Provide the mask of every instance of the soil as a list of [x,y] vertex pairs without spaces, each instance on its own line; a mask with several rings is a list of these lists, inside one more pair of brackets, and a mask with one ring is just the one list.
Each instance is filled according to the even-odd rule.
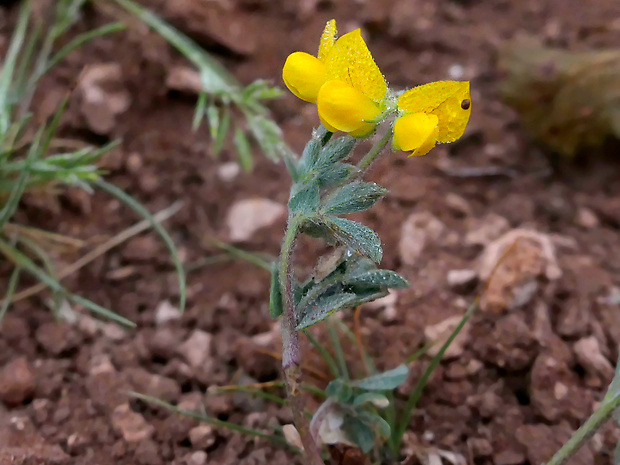
[[[414,284],[389,303],[361,309],[361,332],[364,343],[381,368],[394,367],[462,313],[479,291],[492,253],[521,236],[513,256],[493,274],[482,307],[464,335],[434,375],[417,408],[405,442],[410,464],[433,448],[462,454],[467,463],[504,465],[539,464],[547,460],[599,403],[612,376],[620,338],[620,314],[617,301],[620,263],[620,158],[594,154],[579,160],[560,160],[553,169],[543,152],[521,131],[515,113],[498,98],[496,59],[502,43],[520,33],[530,33],[550,44],[577,50],[618,45],[620,37],[618,0],[578,1],[441,0],[337,1],[312,0],[296,2],[154,0],[143,2],[212,51],[244,84],[261,77],[280,83],[280,67],[293,50],[314,51],[325,21],[336,17],[342,32],[361,26],[376,60],[393,87],[406,87],[454,76],[472,81],[473,114],[466,134],[458,143],[439,147],[421,159],[406,159],[403,153],[385,155],[367,177],[391,189],[387,198],[359,218],[379,231],[386,252],[382,267],[397,270]],[[129,389],[153,395],[191,410],[201,408],[217,418],[264,430],[292,421],[288,409],[248,396],[204,394],[209,386],[279,379],[279,362],[264,350],[278,351],[277,328],[268,316],[268,274],[242,260],[206,264],[205,259],[221,253],[206,238],[228,239],[227,212],[237,201],[259,197],[286,204],[289,182],[283,165],[270,162],[257,152],[254,171],[229,178],[221,174],[235,155],[227,148],[218,159],[211,155],[206,128],[191,133],[194,97],[166,87],[167,72],[185,62],[160,38],[140,27],[95,41],[72,55],[45,80],[35,102],[37,119],[46,117],[84,69],[108,66],[101,72],[115,83],[116,106],[91,107],[78,90],[61,129],[63,136],[98,144],[121,137],[122,145],[102,161],[108,180],[127,190],[154,213],[181,199],[183,206],[166,224],[189,268],[187,310],[181,318],[170,312],[178,296],[174,272],[165,248],[151,232],[143,234],[114,249],[64,281],[68,287],[138,323],[133,331],[82,316],[74,325],[54,319],[44,294],[16,303],[0,327],[0,464],[281,464],[302,462],[283,448],[223,429],[214,429],[127,397]],[[16,221],[88,241],[85,249],[56,255],[59,264],[72,262],[86,250],[139,221],[127,208],[100,191],[90,195],[70,189],[56,197],[27,197]],[[287,94],[271,106],[292,148],[300,153],[317,118],[312,107]],[[619,433],[609,424],[570,462],[574,464],[609,464]],[[283,216],[237,246],[277,255],[285,221]],[[76,30],[85,30],[111,20],[104,12],[89,7]],[[402,401],[429,362],[427,357],[411,365],[411,378],[397,393]],[[308,365],[323,386],[328,379],[327,369],[308,348]],[[2,42],[6,48],[16,11],[2,10]],[[316,251],[304,242],[298,251],[301,261],[310,265]],[[354,367],[361,369],[355,349],[348,355]],[[352,325],[352,312],[344,312],[344,322]]]

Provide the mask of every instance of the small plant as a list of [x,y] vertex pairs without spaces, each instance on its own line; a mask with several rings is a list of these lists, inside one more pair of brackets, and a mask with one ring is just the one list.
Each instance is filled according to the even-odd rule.
[[[0,253],[14,266],[0,309],[0,321],[13,301],[22,273],[30,274],[38,280],[42,286],[35,286],[23,295],[30,295],[44,287],[52,291],[55,311],[59,309],[63,300],[80,305],[95,313],[126,325],[134,325],[131,321],[89,300],[68,291],[59,281],[68,274],[67,269],[57,270],[48,252],[49,248],[72,243],[71,239],[52,233],[16,224],[12,220],[24,193],[52,189],[58,186],[75,186],[91,192],[94,186],[118,198],[146,219],[164,240],[175,264],[181,287],[181,308],[185,305],[184,272],[172,240],[156,218],[126,193],[102,179],[96,162],[118,143],[113,142],[100,148],[80,144],[80,148],[70,147],[56,135],[68,98],[63,101],[50,121],[38,127],[32,124],[31,103],[40,80],[70,53],[95,38],[124,29],[122,24],[114,23],[78,35],[56,51],[57,43],[78,19],[85,0],[58,0],[49,10],[50,24],[40,24],[33,18],[31,0],[24,0],[21,5],[16,26],[0,76]],[[84,263],[94,258],[86,255],[79,263]],[[78,266],[69,266],[70,271]]]
[[[338,410],[346,419],[345,436],[368,452],[376,442],[376,437],[390,438],[392,426],[377,412],[378,406],[387,404],[381,391],[390,391],[403,381],[408,371],[404,366],[357,381],[338,379],[332,382],[327,391],[329,397],[310,422],[304,414],[304,400],[301,394],[301,352],[299,344],[299,332],[325,319],[337,311],[354,307],[386,295],[389,289],[408,286],[406,279],[392,271],[377,268],[383,254],[380,239],[375,232],[361,223],[346,219],[340,215],[368,210],[387,192],[383,187],[360,180],[364,173],[389,144],[396,150],[410,151],[412,155],[425,155],[439,142],[452,142],[463,134],[472,109],[468,82],[443,81],[417,87],[398,95],[389,89],[358,30],[350,32],[337,39],[336,23],[332,20],[327,25],[321,38],[317,58],[301,51],[291,54],[284,65],[283,78],[288,88],[299,98],[316,104],[322,126],[315,130],[298,163],[289,168],[293,183],[290,194],[288,224],[279,258],[272,271],[270,310],[273,317],[282,316],[283,369],[288,399],[308,463],[315,465],[324,464],[317,440],[326,412]],[[316,273],[304,281],[298,281],[293,272],[293,252],[296,239],[302,233],[345,248],[345,253],[333,268],[320,276]],[[376,132],[384,132],[377,143],[356,165],[345,163],[359,139],[371,136]],[[402,437],[410,418],[406,416],[397,428]],[[336,138],[332,136],[338,131],[348,133]]]
[[[213,155],[218,156],[231,133],[234,146],[238,156],[239,163],[244,170],[252,171],[253,161],[250,139],[254,140],[269,159],[290,162],[293,156],[289,147],[283,142],[281,129],[271,118],[265,103],[281,96],[282,91],[263,80],[258,80],[245,87],[226,69],[194,41],[146,8],[131,0],[115,0],[116,3],[141,20],[165,39],[194,65],[200,73],[202,88],[196,107],[193,124],[194,129],[198,128],[206,116],[213,143],[212,148]],[[232,115],[236,113],[243,118],[245,126],[240,125]],[[102,7],[110,6],[108,0],[98,0]]]

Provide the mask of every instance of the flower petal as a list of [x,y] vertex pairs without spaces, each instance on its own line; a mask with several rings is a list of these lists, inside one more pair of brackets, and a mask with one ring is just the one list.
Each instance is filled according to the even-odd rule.
[[413,151],[410,156],[417,155],[425,155],[436,145],[438,132],[438,119],[436,115],[423,113],[413,113],[402,116],[395,121],[394,128],[394,132],[393,145],[396,150]]
[[465,130],[471,113],[470,83],[466,81],[439,81],[413,88],[401,95],[398,101],[398,108],[407,113],[422,113],[433,114],[439,117],[437,142],[452,142],[461,137]]
[[284,82],[291,92],[299,98],[308,102],[315,103],[318,92],[325,81],[325,67],[322,61],[307,53],[303,52],[295,52],[288,56],[283,68],[282,75]]
[[325,60],[327,80],[337,79],[345,82],[360,91],[366,96],[376,103],[381,102],[385,97],[387,90],[387,85],[381,72],[376,64],[361,35],[360,28],[341,36],[336,42]]
[[381,111],[379,107],[359,90],[345,82],[340,80],[332,80],[327,82],[320,88],[317,99],[317,107],[321,120],[329,126],[345,132],[353,132],[361,129],[374,120],[380,115]]
[[318,59],[324,62],[332,48],[336,40],[337,32],[336,22],[333,18],[332,20],[328,21],[322,34],[320,41],[318,53]]

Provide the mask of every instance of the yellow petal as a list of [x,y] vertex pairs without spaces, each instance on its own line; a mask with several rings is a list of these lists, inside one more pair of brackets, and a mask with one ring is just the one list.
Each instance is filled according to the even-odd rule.
[[328,21],[322,34],[320,41],[318,53],[318,60],[324,61],[331,50],[336,40],[337,32],[336,22],[333,18],[332,20]]
[[348,132],[353,132],[361,129],[368,126],[366,125],[374,120],[381,114],[380,108],[371,100],[362,93],[345,82],[338,80],[332,80],[325,83],[319,91],[317,99],[317,105],[320,118],[328,125],[341,131]]
[[358,129],[349,133],[352,137],[359,138],[364,138],[368,136],[375,130],[376,126],[376,124],[370,123],[363,123],[365,124]]
[[325,67],[322,61],[307,53],[303,52],[295,52],[288,56],[283,68],[282,75],[284,82],[291,92],[299,98],[308,102],[315,103],[318,92],[325,81]]
[[410,156],[425,155],[436,145],[438,132],[438,119],[436,115],[423,113],[411,113],[400,117],[395,121],[394,128],[393,146],[396,150],[413,151]]
[[361,35],[361,30],[357,29],[344,35],[337,40],[325,60],[327,80],[341,80],[360,91],[374,102],[378,103],[384,99],[387,89],[387,85],[381,72],[376,64]]
[[407,113],[424,113],[436,115],[439,119],[437,140],[442,143],[455,141],[463,135],[471,113],[470,83],[466,81],[439,81],[416,87],[402,94],[398,101],[399,109]]
[[319,118],[324,127],[325,127],[328,131],[333,133],[338,132],[338,129],[332,126],[323,119],[319,113]]

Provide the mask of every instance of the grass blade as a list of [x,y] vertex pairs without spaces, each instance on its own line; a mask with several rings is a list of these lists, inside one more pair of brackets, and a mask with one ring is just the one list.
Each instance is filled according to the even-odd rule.
[[442,346],[436,355],[432,358],[430,363],[423,375],[416,385],[414,390],[409,397],[401,419],[398,426],[396,434],[394,438],[393,451],[398,452],[401,446],[403,437],[412,416],[414,410],[432,374],[441,361],[444,354],[453,341],[458,335],[466,323],[478,307],[478,299],[476,299],[468,308],[459,323]]
[[303,330],[303,332],[306,336],[310,342],[316,349],[327,364],[332,374],[335,379],[341,377],[341,374],[337,364],[325,346],[318,341],[308,330]]
[[30,164],[40,156],[40,153],[38,149],[40,141],[44,128],[40,128],[31,145],[27,156],[23,170],[21,171],[16,184],[11,191],[9,198],[0,213],[0,231],[1,233],[5,225],[10,219],[12,217],[27,186],[27,182],[30,175]]
[[31,4],[30,0],[25,0],[22,3],[17,21],[17,25],[10,44],[0,75],[0,134],[5,134],[10,125],[12,104],[10,102],[10,90],[13,80],[13,74],[17,64],[17,60],[23,45],[30,17],[31,9]]
[[7,291],[5,295],[4,300],[0,309],[0,325],[7,311],[10,306],[12,297],[16,289],[21,273],[21,268],[16,266],[13,270],[8,283]]
[[331,318],[326,319],[326,323],[328,330],[336,356],[336,359],[338,363],[340,372],[342,377],[347,380],[349,379],[349,373],[345,356],[342,347],[338,333],[331,320]]
[[129,320],[87,299],[69,293],[66,289],[39,267],[29,258],[24,254],[0,238],[0,252],[17,266],[32,275],[44,284],[51,290],[66,296],[70,300],[112,320],[127,326],[133,327],[135,324]]
[[182,415],[214,426],[228,429],[249,436],[262,438],[278,445],[286,447],[298,453],[299,450],[287,442],[286,439],[278,435],[265,433],[254,429],[244,427],[238,424],[217,419],[217,418],[182,409],[169,403],[154,397],[131,391],[130,395],[135,398],[143,401],[147,403],[161,407]]
[[96,38],[113,33],[121,31],[125,29],[125,25],[116,21],[115,23],[108,24],[79,35],[62,48],[48,61],[46,66],[37,77],[39,79],[46,74],[68,55],[75,50]]
[[273,260],[264,258],[261,254],[247,251],[241,249],[214,238],[212,237],[206,237],[205,240],[215,246],[219,248],[231,256],[237,258],[244,260],[257,266],[270,273]]
[[184,267],[179,258],[178,252],[174,242],[166,230],[154,216],[144,207],[129,195],[121,189],[100,178],[94,181],[93,184],[113,196],[120,200],[144,218],[148,220],[153,228],[159,235],[164,242],[170,254],[176,270],[179,287],[179,310],[183,313],[186,302],[186,279]]

